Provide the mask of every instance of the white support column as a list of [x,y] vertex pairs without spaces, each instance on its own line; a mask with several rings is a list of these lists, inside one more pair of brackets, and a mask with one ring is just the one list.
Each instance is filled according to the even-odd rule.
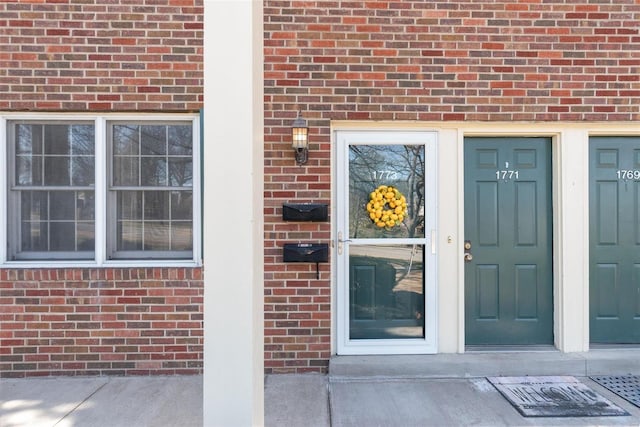
[[263,371],[263,180],[262,15],[262,2],[245,0],[204,0],[204,100],[204,214],[203,219],[204,237],[204,426],[263,426],[264,411]]
[[589,334],[589,268],[588,249],[589,245],[588,158],[589,141],[587,129],[569,128],[563,131],[555,146],[554,155],[556,159],[554,163],[555,186],[554,191],[554,203],[557,208],[554,213],[554,254],[554,284],[554,318],[556,347],[564,352],[577,352],[588,351]]

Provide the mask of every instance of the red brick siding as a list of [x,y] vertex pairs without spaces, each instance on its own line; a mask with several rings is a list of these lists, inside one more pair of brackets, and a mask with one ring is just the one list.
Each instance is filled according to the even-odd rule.
[[88,0],[84,1],[66,0],[51,2],[25,0],[0,3],[0,110],[69,111],[196,111],[201,108],[203,99],[203,0],[122,0],[118,1]]
[[[491,121],[640,121],[640,4],[634,0],[602,2],[458,0],[442,1],[267,1],[264,8],[265,102],[265,355],[267,372],[325,371],[330,353],[330,277],[328,265],[322,265],[321,280],[315,280],[315,266],[282,263],[282,244],[301,241],[329,242],[330,224],[283,223],[280,216],[283,202],[330,201],[330,120]],[[309,121],[311,150],[308,166],[296,167],[290,147],[289,128],[299,109]]]
[[[48,1],[22,0],[0,2],[0,111],[111,112],[191,112],[203,107],[203,0],[70,0]],[[0,269],[0,375],[7,377],[43,375],[117,375],[182,374],[202,372],[202,302],[203,286],[200,268],[126,269],[34,269]]]
[[18,377],[60,375],[124,375],[191,374],[202,373],[203,353],[203,290],[202,271],[198,268],[107,268],[99,269],[0,269],[0,377]]

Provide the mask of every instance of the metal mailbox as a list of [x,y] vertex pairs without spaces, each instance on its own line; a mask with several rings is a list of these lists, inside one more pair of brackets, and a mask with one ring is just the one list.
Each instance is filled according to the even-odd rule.
[[328,262],[328,244],[308,243],[299,243],[295,244],[284,244],[283,251],[283,262],[299,262],[316,263],[316,279],[319,279],[319,262]]
[[283,258],[284,262],[307,262],[311,263],[328,262],[328,244],[297,243],[299,244],[285,244],[283,250]]
[[284,221],[327,221],[328,217],[328,204],[308,203],[304,203],[302,204],[283,204],[283,209],[282,213]]

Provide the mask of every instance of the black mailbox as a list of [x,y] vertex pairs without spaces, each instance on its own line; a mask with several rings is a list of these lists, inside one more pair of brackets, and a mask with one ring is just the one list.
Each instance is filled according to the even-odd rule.
[[283,257],[284,262],[307,262],[311,263],[328,262],[328,244],[298,243],[300,244],[284,244]]
[[284,244],[283,251],[283,262],[299,262],[316,263],[316,279],[319,279],[319,262],[328,262],[328,244],[297,243],[299,244]]
[[283,204],[283,220],[288,221],[327,221],[328,217],[328,204],[308,203],[304,203],[302,204]]

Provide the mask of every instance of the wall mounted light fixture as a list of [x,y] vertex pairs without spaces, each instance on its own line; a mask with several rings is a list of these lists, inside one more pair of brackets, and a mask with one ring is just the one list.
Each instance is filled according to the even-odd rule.
[[308,132],[307,121],[303,119],[299,111],[297,118],[292,122],[292,146],[295,152],[295,158],[297,163],[301,165],[307,162],[308,158]]

